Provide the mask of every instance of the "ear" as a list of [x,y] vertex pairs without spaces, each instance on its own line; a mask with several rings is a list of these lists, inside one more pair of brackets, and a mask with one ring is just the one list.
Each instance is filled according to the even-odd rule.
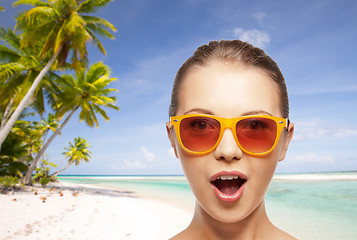
[[284,160],[286,155],[286,153],[288,149],[289,144],[293,137],[294,133],[294,125],[295,124],[291,123],[290,122],[288,132],[286,136],[285,137],[283,145],[279,158],[279,162]]
[[172,130],[172,128],[170,128],[170,122],[166,122],[166,128],[168,137],[170,141],[171,145],[174,150],[174,152],[177,159],[178,157],[178,156],[175,143],[174,142],[174,136],[173,136],[174,134]]

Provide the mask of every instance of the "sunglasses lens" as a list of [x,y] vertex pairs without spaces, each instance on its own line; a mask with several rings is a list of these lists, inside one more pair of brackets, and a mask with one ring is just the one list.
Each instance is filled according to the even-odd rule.
[[180,132],[181,140],[184,146],[188,149],[195,152],[203,152],[208,150],[213,147],[216,143],[219,137],[220,131],[220,125],[219,121],[211,118],[205,117],[189,117],[182,120],[180,126]]
[[236,126],[237,136],[239,142],[243,148],[250,152],[255,153],[263,153],[269,150],[273,147],[276,138],[277,132],[277,126],[275,121],[271,119],[256,117],[258,118],[250,118],[244,119],[238,122]]

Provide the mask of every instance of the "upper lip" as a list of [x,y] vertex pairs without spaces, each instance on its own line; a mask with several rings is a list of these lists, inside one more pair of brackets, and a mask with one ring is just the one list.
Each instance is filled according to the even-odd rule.
[[221,171],[212,175],[209,180],[212,182],[220,178],[223,180],[229,179],[233,179],[239,177],[241,179],[247,180],[247,176],[241,172],[237,171]]

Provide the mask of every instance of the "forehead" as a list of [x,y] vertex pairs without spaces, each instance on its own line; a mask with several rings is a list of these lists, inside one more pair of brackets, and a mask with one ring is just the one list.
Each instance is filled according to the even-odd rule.
[[182,83],[179,94],[179,105],[177,111],[177,115],[187,114],[192,109],[203,109],[207,110],[215,115],[226,117],[235,117],[240,116],[247,112],[256,111],[265,111],[276,116],[281,116],[280,106],[279,93],[276,83],[270,78],[268,74],[257,68],[240,67],[236,65],[220,63],[216,63],[192,69],[186,76]]

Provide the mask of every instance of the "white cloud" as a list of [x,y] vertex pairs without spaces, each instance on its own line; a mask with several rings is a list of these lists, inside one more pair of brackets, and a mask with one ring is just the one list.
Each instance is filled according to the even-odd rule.
[[235,37],[243,41],[249,42],[250,43],[257,47],[262,48],[266,46],[270,43],[270,38],[268,34],[266,33],[255,29],[245,30],[242,28],[236,28],[232,30]]
[[147,150],[144,146],[141,146],[141,150],[143,154],[144,159],[149,162],[152,162],[157,160],[156,155],[151,152]]
[[295,155],[291,157],[289,157],[288,161],[291,162],[310,163],[317,163],[326,164],[330,164],[335,162],[335,159],[330,155],[319,155],[315,153],[307,153],[305,154]]
[[144,168],[146,167],[144,163],[138,160],[128,161],[130,160],[122,160],[122,165],[121,163],[120,168],[118,168],[112,164],[112,167],[115,169],[139,169]]
[[294,141],[312,140],[321,139],[340,139],[349,137],[353,136],[357,136],[357,129],[351,126],[345,125],[344,126],[328,125],[317,119],[311,119],[313,120],[299,121],[295,121],[295,134],[293,138]]
[[267,14],[266,14],[262,12],[258,12],[254,14],[253,15],[253,16],[262,26],[264,18],[267,17]]

